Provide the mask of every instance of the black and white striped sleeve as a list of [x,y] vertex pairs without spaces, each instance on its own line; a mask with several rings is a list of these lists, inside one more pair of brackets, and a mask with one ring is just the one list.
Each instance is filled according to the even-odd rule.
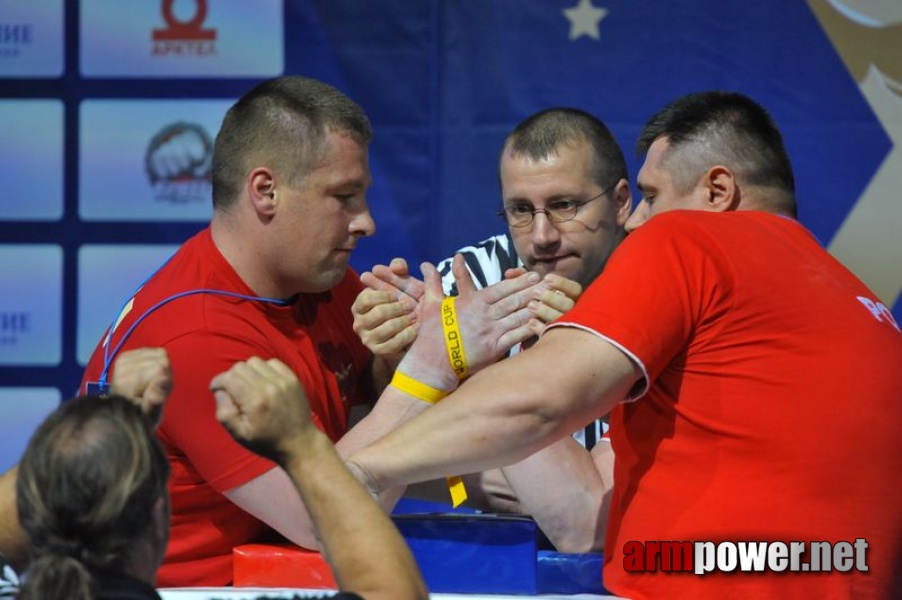
[[[482,241],[474,245],[462,248],[456,252],[463,255],[468,269],[477,288],[481,289],[502,280],[507,269],[523,266],[516,254],[510,234],[506,233],[497,235]],[[457,295],[457,289],[451,269],[452,256],[438,263],[437,267],[442,279],[444,292],[449,295]]]
[[[503,280],[505,270],[524,266],[516,254],[509,232],[494,236],[471,246],[463,247],[454,254],[461,253],[478,290]],[[606,424],[599,420],[573,433],[573,437],[582,445],[590,450],[601,437],[606,429]],[[458,291],[451,269],[452,256],[438,263],[437,268],[441,276],[444,293],[448,295],[457,295]],[[519,351],[519,345],[512,349],[511,354]]]
[[16,598],[18,594],[20,581],[18,575],[2,554],[0,554],[0,599],[7,598],[12,599]]

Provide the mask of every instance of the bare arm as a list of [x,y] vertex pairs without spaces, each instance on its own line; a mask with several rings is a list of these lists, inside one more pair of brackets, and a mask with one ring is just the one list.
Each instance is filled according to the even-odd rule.
[[[249,481],[225,492],[227,498],[245,511],[259,519],[299,546],[310,549],[319,549],[319,542],[315,535],[313,520],[296,489],[295,484],[284,468],[276,467]],[[426,403],[402,394],[395,395],[389,394],[387,398],[379,401],[378,408],[365,417],[334,445],[339,456],[345,457],[355,450],[383,436],[398,424],[407,420],[429,407]],[[381,496],[380,500],[386,512],[390,511],[404,490],[403,486]]]
[[[464,311],[472,315],[463,327],[471,339],[486,340],[484,351],[470,357],[474,369],[493,362],[512,345],[532,335],[528,323],[530,316],[527,306],[532,297],[537,276],[523,276],[483,290],[474,290],[462,258],[456,260],[455,272],[466,278],[470,285],[460,279],[462,292],[459,300]],[[251,480],[224,493],[227,498],[295,543],[306,548],[317,548],[311,520],[288,476],[282,469],[274,468]],[[338,453],[344,456],[378,439],[402,423],[428,408],[428,404],[403,392],[385,393],[370,413],[351,429],[336,445]],[[439,370],[449,363],[441,331],[433,328],[420,347],[428,347]],[[403,486],[398,486],[379,497],[386,509],[391,508],[403,492]],[[441,285],[436,277],[432,295],[441,298]],[[454,379],[452,387],[456,386],[456,375]],[[406,285],[398,280],[398,285]]]
[[[625,398],[642,373],[631,360],[617,348],[594,334],[574,328],[559,328],[550,331],[530,350],[494,365],[475,375],[450,396],[372,445],[352,455],[351,460],[366,474],[369,486],[379,490],[457,473],[475,472],[517,462],[580,426],[608,412],[619,401]],[[403,362],[419,360],[416,342]],[[390,386],[385,394],[396,393]]]
[[600,442],[590,453],[568,436],[514,464],[503,468],[503,473],[518,497],[522,511],[531,515],[559,552],[584,553],[603,549],[611,491],[613,484],[613,455],[608,442]]
[[[534,274],[514,278],[481,290],[475,288],[461,256],[456,256],[453,267],[460,291],[458,302],[461,312],[468,317],[460,321],[464,339],[479,340],[478,348],[471,345],[468,358],[471,370],[476,370],[494,362],[514,344],[531,337],[529,303],[534,296],[538,276]],[[372,412],[339,441],[336,447],[341,455],[345,456],[382,437],[398,426],[426,410],[431,405],[392,386],[388,386]],[[435,375],[445,380],[431,387],[443,390],[450,390],[457,386],[457,377],[451,371],[440,323],[433,322],[428,330],[421,333],[420,350],[425,357],[414,370],[400,369],[416,379],[429,380]],[[431,276],[428,292],[418,302],[438,306],[443,296],[440,279],[432,265],[426,263],[421,267]],[[381,490],[380,501],[389,510],[404,491],[404,486],[393,486],[389,489]]]
[[253,358],[214,378],[212,384],[217,398],[217,417],[236,439],[251,449],[279,463],[289,474],[311,516],[327,559],[332,567],[341,589],[358,593],[370,600],[427,598],[428,594],[415,562],[403,539],[388,517],[345,467],[328,438],[313,425],[302,388],[289,368],[277,360],[264,361]]
[[113,393],[125,396],[141,407],[143,412],[147,415],[154,427],[159,426],[164,405],[172,389],[172,381],[171,368],[166,350],[162,348],[140,348],[123,352],[114,364],[112,376],[112,389]]
[[28,546],[26,537],[19,524],[16,506],[16,481],[18,466],[13,466],[0,476],[0,554],[4,555],[15,568],[19,569],[27,563]]
[[[289,476],[281,468],[275,467],[265,473],[237,487],[225,492],[225,496],[246,512],[253,515],[298,545],[308,548],[318,548],[309,516]],[[112,391],[134,399],[158,426],[162,414],[162,407],[173,385],[167,352],[161,348],[143,348],[124,352],[116,361],[112,374]]]
[[[544,533],[559,551],[580,553],[603,550],[613,480],[613,453],[609,442],[600,442],[590,453],[571,437],[567,436],[521,461],[501,469],[519,501],[518,510],[532,515]],[[571,309],[582,292],[581,286],[576,282],[555,274],[550,274],[543,279],[546,286],[529,306],[535,317],[533,323],[536,333],[540,334],[546,325]]]
[[[454,258],[453,268],[460,291],[457,303],[462,316],[460,326],[465,338],[472,341],[467,351],[470,370],[475,371],[497,361],[511,346],[531,337],[529,305],[537,293],[539,275],[526,273],[481,290],[476,289],[460,255]],[[396,271],[384,267],[366,275],[372,288],[359,295],[355,307],[355,329],[364,338],[389,324],[397,307],[394,298],[406,294],[396,285],[408,290],[413,286],[407,281],[417,281],[417,313],[427,303],[436,308],[443,298],[441,283],[434,266],[425,262],[421,267],[431,275],[428,295],[424,284],[410,277],[400,278]],[[372,414],[338,443],[339,452],[345,454],[377,439],[401,423],[420,413],[429,405],[397,390],[389,393],[389,387],[382,396]],[[434,319],[419,345],[421,358],[413,369],[408,368],[401,371],[416,378],[430,379],[434,376],[444,380],[432,387],[449,391],[457,386],[457,378],[450,370],[441,324]],[[375,346],[398,348],[401,331],[412,327],[404,323],[387,328],[389,336],[368,336],[371,341],[379,339]],[[392,262],[395,270],[400,259]]]
[[[165,351],[157,348],[143,348],[123,352],[115,362],[112,378],[112,392],[131,399],[140,406],[154,425],[158,425],[162,407],[170,391],[172,382],[168,359]],[[14,466],[0,476],[0,552],[17,568],[23,567],[27,562],[27,539],[19,525],[16,504],[16,479],[18,467]]]
[[[309,548],[317,547],[310,520],[290,478],[281,468],[274,468],[242,485],[225,492],[225,496],[248,513],[252,514],[301,546]],[[172,388],[171,370],[166,351],[161,348],[142,348],[123,353],[114,366],[112,387],[114,392],[134,399],[157,426],[161,420],[163,404]]]
[[[468,504],[482,509],[533,514],[551,540],[563,551],[573,548],[578,552],[600,547],[603,541],[603,526],[598,524],[598,513],[604,491],[588,453],[574,443],[573,457],[566,453],[543,451],[543,457],[530,458],[520,462],[509,479],[496,470],[465,476],[469,497]],[[393,268],[381,267],[365,275],[371,287],[360,294],[354,304],[355,330],[364,342],[374,353],[393,352],[400,356],[416,338],[417,323],[416,314],[423,291],[416,287],[416,302],[398,287],[412,288],[406,262],[393,260]],[[579,283],[552,273],[536,286],[528,306],[530,311],[530,328],[537,336],[546,325],[572,308],[582,291]],[[429,498],[447,501],[445,486],[428,486],[419,485],[419,493],[428,492]],[[507,270],[504,277],[511,280],[527,272],[520,268]],[[560,511],[561,502],[579,506],[577,511]],[[587,526],[585,515],[595,514],[595,518]],[[550,486],[547,482],[552,475],[556,483]],[[508,485],[508,481],[516,481],[515,490]],[[580,518],[564,518],[564,512]]]
[[[319,542],[316,536],[313,519],[289,474],[282,466],[277,466],[243,484],[224,492],[225,496],[244,511],[259,519],[297,545],[310,549],[319,549]],[[417,399],[404,395],[392,399],[390,395],[381,399],[369,414],[365,416],[336,443],[335,449],[340,455],[345,457],[353,451],[383,436],[399,424],[426,409],[429,405]],[[403,492],[402,486],[384,495],[381,499],[386,511],[390,510]]]

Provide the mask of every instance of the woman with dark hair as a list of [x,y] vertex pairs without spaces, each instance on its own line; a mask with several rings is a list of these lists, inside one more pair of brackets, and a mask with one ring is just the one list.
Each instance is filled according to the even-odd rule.
[[[33,434],[18,468],[5,475],[15,477],[17,516],[27,541],[31,560],[17,596],[19,600],[161,600],[154,586],[165,551],[169,533],[168,460],[153,432],[172,385],[169,362],[165,349],[145,348],[122,353],[112,374],[112,396],[83,396],[60,405]],[[324,595],[334,600],[424,600],[429,596],[412,554],[387,515],[349,471],[328,438],[313,423],[307,399],[295,374],[282,361],[251,358],[216,376],[211,383],[218,418],[238,441],[279,464],[288,473],[309,510],[322,548],[342,592]],[[0,597],[12,597],[18,577],[0,561]],[[0,487],[0,506],[8,505],[7,488]],[[5,522],[10,538],[21,536],[17,528]]]
[[31,438],[19,467],[16,489],[19,520],[29,539],[32,561],[19,593],[20,600],[79,600],[115,598],[158,599],[153,583],[168,540],[168,498],[166,487],[169,474],[168,462],[141,408],[122,396],[103,398],[84,396],[65,403],[45,420]]

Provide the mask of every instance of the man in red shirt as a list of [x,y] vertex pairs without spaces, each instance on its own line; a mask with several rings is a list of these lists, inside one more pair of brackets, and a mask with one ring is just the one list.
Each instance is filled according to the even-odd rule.
[[[343,455],[381,435],[399,421],[425,408],[387,401],[379,415],[354,428],[354,436],[347,436],[351,406],[371,403],[381,386],[380,375],[391,370],[373,359],[352,330],[351,306],[362,286],[347,262],[358,241],[376,231],[365,197],[371,178],[368,164],[369,120],[358,105],[330,85],[300,77],[284,77],[259,83],[228,110],[215,142],[212,161],[213,217],[209,226],[191,239],[129,299],[93,353],[83,377],[83,393],[103,392],[114,360],[124,350],[140,347],[164,347],[169,357],[175,385],[158,431],[172,468],[169,490],[172,506],[170,541],[157,583],[162,587],[226,585],[232,581],[232,547],[282,536],[306,548],[318,548],[312,524],[293,483],[283,469],[238,445],[216,420],[211,379],[253,356],[286,364],[299,380],[312,412],[312,418]],[[536,282],[525,276],[467,297],[473,313],[495,321],[486,328],[493,340],[506,331],[511,345],[532,336],[525,319],[526,294]],[[22,535],[16,524],[14,498],[15,468],[0,477],[0,550],[18,563],[25,561]],[[497,324],[497,316],[514,311],[509,326]]]
[[241,98],[226,114],[214,146],[212,178],[214,213],[210,226],[186,242],[129,300],[92,355],[84,375],[82,392],[91,393],[94,384],[104,385],[110,365],[121,350],[149,346],[165,348],[170,358],[175,385],[158,432],[171,464],[172,531],[166,557],[159,574],[159,586],[224,585],[231,581],[231,547],[257,539],[273,530],[306,547],[316,547],[310,523],[292,483],[283,470],[238,445],[216,420],[210,379],[250,356],[279,359],[294,370],[308,395],[315,423],[335,442],[347,429],[350,406],[368,402],[372,377],[369,353],[355,340],[348,308],[360,288],[347,260],[358,241],[376,230],[365,199],[370,180],[367,146],[372,131],[363,110],[343,94],[323,83],[294,76],[263,82]]
[[[362,285],[347,262],[358,241],[376,231],[365,197],[370,183],[367,148],[371,133],[368,118],[356,103],[331,86],[303,77],[284,77],[260,83],[229,108],[215,142],[212,161],[213,218],[209,226],[191,239],[133,295],[97,347],[83,376],[83,392],[90,393],[105,384],[108,370],[118,352],[135,347],[163,347],[169,355],[175,384],[158,432],[172,467],[169,489],[172,506],[170,541],[157,583],[162,587],[230,584],[233,546],[272,539],[277,533],[306,548],[317,548],[314,528],[286,471],[238,445],[216,420],[210,383],[214,376],[253,356],[281,361],[297,375],[310,405],[314,422],[343,453],[387,431],[400,418],[388,407],[347,439],[350,408],[370,404],[384,385],[378,374],[390,370],[374,360],[353,332],[350,308]],[[506,289],[526,288],[533,283],[522,278]]]
[[[685,96],[658,112],[643,129],[638,148],[647,156],[637,179],[643,198],[627,225],[631,232],[572,310],[553,324],[531,350],[479,371],[442,402],[351,457],[351,466],[374,491],[426,479],[511,464],[613,408],[611,431],[616,458],[614,496],[606,542],[604,584],[613,594],[633,598],[731,598],[746,597],[891,598],[901,590],[896,572],[902,558],[902,441],[898,424],[902,415],[902,335],[891,315],[870,290],[827,253],[796,220],[793,174],[778,130],[765,110],[741,94],[710,92]],[[637,572],[633,548],[655,542],[722,543],[759,542],[852,544],[866,548],[853,569],[789,574],[772,567],[761,572],[729,572],[727,560],[719,573],[661,572],[672,561],[643,555]],[[443,353],[437,273],[426,265],[427,294],[419,335],[398,370],[439,391],[452,391],[459,383]],[[488,364],[479,339],[462,336],[471,371]],[[382,398],[412,396],[391,385]]]

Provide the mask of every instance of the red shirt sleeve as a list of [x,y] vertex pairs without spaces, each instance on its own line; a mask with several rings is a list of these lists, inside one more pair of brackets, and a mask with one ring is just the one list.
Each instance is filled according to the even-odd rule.
[[[641,396],[673,359],[688,349],[686,345],[693,330],[716,322],[717,315],[728,308],[729,289],[733,286],[733,276],[725,261],[721,260],[719,246],[708,242],[706,231],[692,226],[692,219],[677,212],[658,216],[629,235],[612,256],[603,272],[580,298],[575,307],[551,326],[575,326],[592,331],[618,347],[642,369],[646,376],[642,386],[632,397]],[[687,236],[684,231],[688,228],[694,228],[695,235]]]
[[256,455],[238,444],[215,417],[215,400],[208,386],[214,376],[229,369],[237,362],[253,356],[270,357],[271,350],[231,337],[196,331],[172,341],[166,345],[173,371],[173,392],[167,401],[158,434],[170,450],[181,454],[196,472],[199,477],[221,493],[234,488],[262,474],[275,466],[272,462]]

